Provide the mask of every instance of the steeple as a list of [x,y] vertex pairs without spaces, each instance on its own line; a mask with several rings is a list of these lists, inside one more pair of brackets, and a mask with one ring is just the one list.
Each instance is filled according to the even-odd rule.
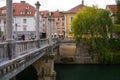
[[84,0],[82,0],[82,5],[84,5]]

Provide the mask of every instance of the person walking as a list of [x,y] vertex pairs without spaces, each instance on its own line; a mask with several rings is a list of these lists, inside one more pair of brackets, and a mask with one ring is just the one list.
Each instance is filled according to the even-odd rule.
[[22,40],[25,40],[25,35],[23,33],[22,38]]

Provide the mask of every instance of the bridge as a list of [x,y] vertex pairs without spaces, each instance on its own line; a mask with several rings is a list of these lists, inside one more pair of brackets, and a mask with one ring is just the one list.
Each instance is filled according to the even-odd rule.
[[[54,54],[52,53],[55,53],[55,49],[58,45],[58,39],[56,38],[54,39],[52,39],[52,44],[51,42],[50,44],[48,39],[40,40],[39,39],[39,43],[40,47],[38,47],[38,41],[34,40],[33,42],[33,40],[29,41],[18,41],[12,44],[12,49],[13,53],[11,55],[10,53],[9,44],[8,42],[4,42],[0,43],[0,53],[1,51],[0,56],[0,80],[9,80],[19,73],[20,72],[29,66],[32,65],[37,69],[35,70],[38,70],[39,75],[42,75],[40,71],[42,70],[40,69],[43,68],[44,68],[43,66],[44,64],[46,65],[46,63],[44,63],[44,61],[45,60],[47,59],[49,62],[49,66],[48,66],[51,72],[49,72],[50,75],[54,75],[54,67],[52,66],[54,63]],[[46,57],[48,58],[45,58],[41,60],[41,58],[44,58],[42,57]],[[52,79],[48,79],[46,80],[50,80]],[[43,61],[42,64],[41,61]],[[40,68],[40,65],[42,67]],[[40,78],[39,80],[41,80]]]
[[[38,2],[34,5],[36,5],[36,39],[34,40],[29,40],[15,41],[13,38],[12,23],[13,15],[12,0],[6,0],[6,5],[7,3],[6,9],[7,13],[6,14],[6,34],[6,40],[4,42],[0,42],[0,80],[17,80],[17,75],[18,74],[22,71],[30,66],[34,69],[36,73],[35,73],[37,77],[37,80],[53,80],[55,75],[54,68],[54,54],[52,54],[57,52],[58,40],[57,38],[52,38],[50,26],[48,30],[49,32],[48,38],[46,39],[40,39],[39,34],[39,9],[40,3]],[[51,21],[51,18],[48,19]],[[22,79],[18,79],[19,80],[24,80]],[[33,80],[35,80],[34,78]]]
[[[32,79],[35,80],[54,80],[56,74],[54,70],[54,60],[55,54],[63,55],[58,52],[65,54],[64,53],[69,53],[73,56],[75,52],[75,44],[66,44],[69,48],[70,49],[72,49],[72,52],[68,50],[69,49],[65,47],[64,49],[65,44],[64,46],[62,43],[60,48],[59,46],[59,42],[58,38],[52,38],[51,32],[52,32],[50,27],[48,28],[49,34],[48,33],[48,38],[44,39],[40,39],[39,36],[39,7],[40,5],[38,1],[36,4],[36,39],[34,40],[29,40],[15,41],[12,36],[13,31],[12,30],[12,19],[13,13],[12,4],[12,0],[8,0],[6,1],[7,5],[6,24],[7,24],[6,29],[6,40],[4,42],[0,42],[0,80],[23,80],[23,79],[17,79],[20,77],[16,76],[27,68],[31,70],[34,70],[37,77],[37,79]],[[51,24],[51,18],[49,17],[50,22],[49,25]],[[59,52],[59,48],[61,49]],[[29,79],[25,79],[24,80],[28,80]],[[67,52],[66,50],[67,50],[69,51]],[[56,57],[59,58],[59,57],[60,56]],[[62,51],[63,50],[65,51]]]

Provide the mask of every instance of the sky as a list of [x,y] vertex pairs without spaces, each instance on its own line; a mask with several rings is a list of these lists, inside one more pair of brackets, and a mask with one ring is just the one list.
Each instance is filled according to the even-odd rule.
[[[14,0],[12,1],[15,2],[25,1],[30,4],[34,6],[36,5],[34,4],[38,1],[40,2],[41,6],[40,5],[40,10],[45,10],[54,11],[58,10],[62,11],[66,11],[82,3],[82,0]],[[93,6],[94,5],[99,7],[100,8],[104,8],[105,10],[106,5],[112,4],[116,4],[115,1],[116,0],[84,0],[84,4],[88,6]],[[6,0],[0,0],[0,7],[7,5],[6,4]]]

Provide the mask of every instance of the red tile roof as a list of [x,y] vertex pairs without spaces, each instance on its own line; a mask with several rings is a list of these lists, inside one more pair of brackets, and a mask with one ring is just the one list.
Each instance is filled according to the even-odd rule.
[[56,11],[51,12],[53,13],[52,16],[55,17],[63,17],[63,13],[62,15],[63,12],[58,10]]
[[117,10],[117,6],[115,5],[108,5],[105,7],[110,9],[110,10],[113,14],[114,15],[115,15]]
[[67,13],[74,13],[78,12],[78,11],[83,9],[83,7],[86,7],[82,4],[81,4],[77,6],[72,8],[73,9],[68,10]]
[[[16,16],[34,16],[36,10],[35,7],[34,7],[28,3],[24,2],[26,1],[22,1],[19,3],[13,3],[13,15]],[[5,10],[6,8],[6,6],[2,7],[0,9],[0,16],[2,16],[6,14],[2,14],[2,10]]]
[[47,10],[43,10],[45,11],[40,11],[40,13],[42,17],[42,18],[46,18],[48,15],[49,11]]

